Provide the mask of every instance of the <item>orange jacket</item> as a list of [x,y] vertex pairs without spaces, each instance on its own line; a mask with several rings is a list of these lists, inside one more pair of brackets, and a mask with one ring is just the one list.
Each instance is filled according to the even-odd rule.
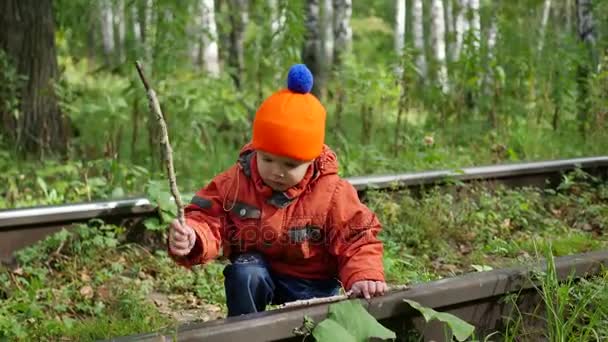
[[263,183],[256,166],[256,152],[247,144],[241,151],[238,162],[217,176],[205,187],[198,191],[185,209],[186,223],[196,231],[197,241],[192,251],[185,257],[172,256],[177,263],[187,267],[197,264],[203,264],[217,257],[223,247],[223,254],[228,257],[241,252],[256,251],[264,255],[274,273],[309,279],[325,279],[337,276],[347,290],[358,280],[384,280],[382,257],[383,247],[377,235],[382,228],[376,215],[360,202],[356,191],[352,185],[338,176],[338,164],[335,154],[325,145],[322,153],[313,163],[300,183],[284,192],[275,192]]

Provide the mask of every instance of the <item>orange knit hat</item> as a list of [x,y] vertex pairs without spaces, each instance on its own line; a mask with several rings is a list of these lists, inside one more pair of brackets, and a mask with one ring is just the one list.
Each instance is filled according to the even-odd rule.
[[325,133],[326,110],[317,98],[310,93],[313,83],[313,76],[309,69],[303,64],[296,64],[290,68],[288,75],[287,88],[277,91],[266,99],[259,108],[254,118],[252,144],[255,149],[259,149],[269,153],[305,161],[312,160],[319,156],[323,148]]

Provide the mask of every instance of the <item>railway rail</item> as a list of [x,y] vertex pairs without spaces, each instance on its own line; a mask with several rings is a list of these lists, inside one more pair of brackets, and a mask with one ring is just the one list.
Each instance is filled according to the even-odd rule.
[[[606,177],[608,173],[608,156],[593,157],[487,166],[435,171],[352,177],[346,179],[355,187],[362,198],[368,190],[383,190],[392,191],[406,188],[417,189],[429,186],[461,182],[468,183],[475,182],[504,184],[508,186],[550,186],[559,182],[563,173],[579,168],[584,171],[594,175]],[[95,218],[110,222],[125,224],[137,222],[143,218],[158,215],[157,207],[148,199],[143,197],[125,199],[94,201],[94,202],[0,210],[0,261],[10,261],[14,252],[35,242],[63,228],[79,222],[85,222]]]
[[[442,324],[434,321],[426,325],[418,313],[403,300],[409,299],[436,310],[453,314],[475,326],[475,340],[481,340],[504,328],[505,319],[514,307],[508,302],[500,301],[504,296],[513,293],[519,294],[517,306],[521,312],[533,313],[540,302],[539,294],[529,276],[531,270],[545,270],[547,265],[542,264],[531,267],[519,267],[467,274],[463,276],[443,279],[413,286],[409,289],[397,291],[367,300],[360,299],[370,314],[386,327],[397,333],[397,340],[405,340],[414,328],[424,337],[424,341],[451,341]],[[303,337],[294,334],[294,329],[301,327],[306,316],[318,323],[328,316],[329,302],[302,307],[279,309],[200,323],[192,323],[180,326],[177,331],[134,335],[115,338],[109,341],[123,342],[132,341],[144,342],[163,341],[204,341],[208,342],[223,341],[302,341]],[[602,268],[608,266],[608,250],[555,258],[555,268],[558,279],[563,282],[570,276],[577,278],[589,276],[600,272]],[[542,328],[542,314],[541,317],[526,323]],[[496,336],[490,340],[501,340]]]

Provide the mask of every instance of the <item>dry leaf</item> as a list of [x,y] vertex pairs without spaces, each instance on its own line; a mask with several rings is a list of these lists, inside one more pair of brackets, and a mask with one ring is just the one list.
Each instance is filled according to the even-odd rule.
[[92,298],[94,293],[92,287],[88,285],[84,286],[79,291],[82,296],[88,299]]
[[83,282],[87,282],[87,283],[91,281],[91,277],[89,276],[87,272],[81,272],[80,275],[80,277]]

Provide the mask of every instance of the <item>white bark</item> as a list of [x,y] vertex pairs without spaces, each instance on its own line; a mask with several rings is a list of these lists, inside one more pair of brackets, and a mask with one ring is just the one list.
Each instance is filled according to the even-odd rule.
[[496,19],[494,16],[491,21],[490,27],[488,31],[488,35],[487,39],[488,39],[487,45],[488,43],[488,48],[489,60],[492,60],[494,57],[494,50],[496,43],[498,33]]
[[396,8],[395,15],[395,23],[394,44],[396,55],[400,56],[404,47],[405,41],[406,15],[406,0],[396,0],[395,3]]
[[334,12],[334,58],[338,64],[342,62],[340,56],[351,51],[352,44],[352,30],[350,22],[352,14],[352,0],[333,0]]
[[201,45],[203,63],[207,73],[214,77],[219,76],[220,72],[217,30],[215,15],[214,0],[201,0],[201,17],[202,21],[201,24],[203,31]]
[[118,52],[119,61],[122,62],[125,60],[126,54],[126,48],[125,43],[126,31],[125,8],[124,0],[117,0],[115,9],[114,14],[114,19],[115,29],[117,34],[116,39],[116,44]]
[[479,43],[481,39],[481,30],[479,10],[480,6],[479,0],[469,0],[469,8],[471,12],[471,16],[470,21],[469,28],[472,32],[472,33],[475,38],[473,43],[475,48],[479,48]]
[[539,43],[537,48],[537,52],[540,54],[542,52],[545,38],[545,34],[551,8],[552,1],[550,0],[545,0],[544,3],[543,13],[540,30],[540,34]]
[[459,59],[462,48],[464,37],[469,28],[469,24],[467,20],[468,4],[468,0],[458,0],[459,7],[455,25],[455,35],[456,40],[454,48],[452,50],[452,60],[456,60]]
[[133,35],[137,44],[138,43],[140,42],[142,38],[141,29],[138,18],[139,19],[137,6],[131,6],[132,25]]
[[114,30],[113,19],[114,15],[111,0],[101,0],[99,3],[101,15],[102,42],[103,46],[104,54],[107,60],[110,61],[114,53],[115,49]]
[[413,27],[412,31],[413,31],[414,48],[416,49],[416,65],[419,71],[420,76],[424,79],[426,79],[427,71],[427,66],[425,54],[424,39],[423,14],[423,7],[422,0],[413,0],[412,15]]
[[455,32],[455,24],[453,14],[453,4],[452,0],[445,0],[445,23],[446,29],[445,27],[446,37],[446,55],[450,57],[452,56],[451,49],[453,48],[452,33]]
[[322,63],[327,66],[326,69],[330,69],[330,67],[333,61],[334,45],[334,29],[333,24],[334,14],[332,0],[323,0],[323,19],[322,17],[323,25],[323,55],[325,59],[325,63]]
[[437,64],[437,80],[444,92],[448,92],[448,85],[446,61],[445,34],[445,26],[444,15],[443,0],[432,0],[431,5],[431,16],[432,20],[431,31],[431,40],[435,57],[435,60]]

